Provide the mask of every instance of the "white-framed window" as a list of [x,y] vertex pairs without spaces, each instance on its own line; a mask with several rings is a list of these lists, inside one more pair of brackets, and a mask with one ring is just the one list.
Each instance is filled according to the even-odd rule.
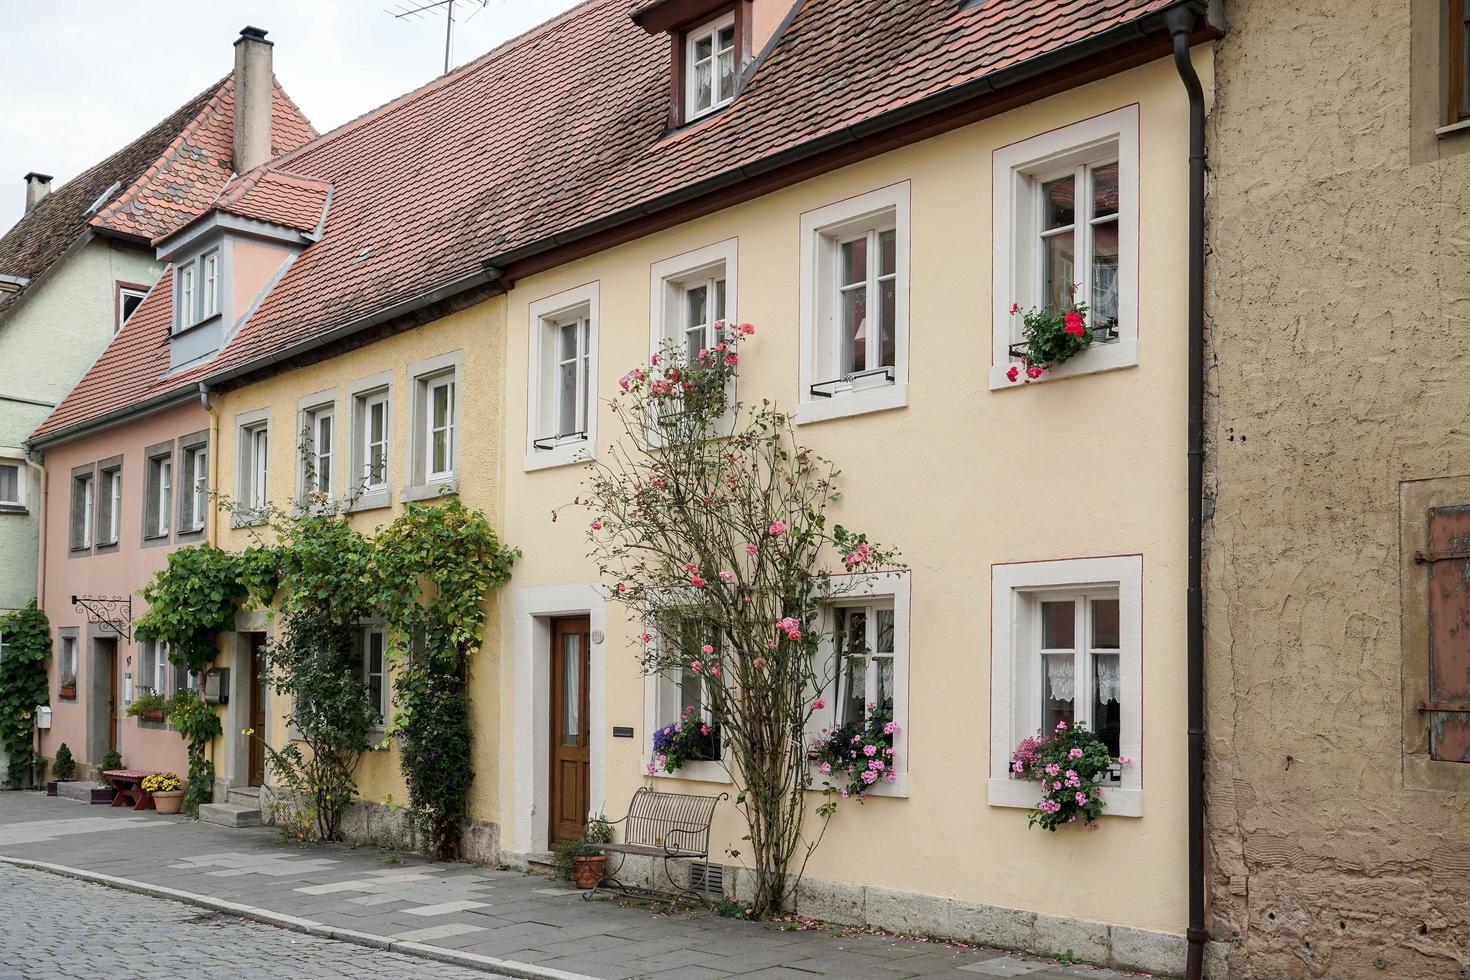
[[180,533],[190,533],[203,530],[206,524],[208,503],[208,448],[206,444],[197,444],[182,448],[182,480],[180,485],[184,496],[180,512],[181,522]]
[[136,310],[146,296],[146,289],[117,283],[115,332],[121,328]]
[[796,415],[798,422],[810,422],[907,405],[909,292],[909,183],[903,182],[804,213],[801,217],[801,338],[800,389]]
[[[59,688],[71,687],[75,689],[78,678],[77,639],[75,635],[66,634],[59,636],[59,647],[57,667],[57,678]],[[74,696],[65,700],[76,700]]]
[[821,729],[832,730],[846,725],[863,726],[875,717],[894,722],[898,729],[892,734],[894,780],[875,783],[871,791],[880,795],[906,796],[908,769],[910,613],[911,601],[910,579],[907,571],[839,576],[834,579],[840,593],[823,611],[819,647],[819,675],[828,681],[821,693],[825,706],[813,713],[811,738],[821,737]]
[[738,54],[734,11],[690,30],[685,35],[685,94],[686,120],[693,120],[731,102],[734,97]]
[[236,522],[250,522],[262,520],[270,499],[269,472],[269,451],[270,447],[268,414],[264,410],[245,414],[238,423],[237,433],[239,464],[237,480],[238,513]]
[[301,469],[301,488],[304,495],[314,492],[322,493],[329,499],[334,498],[334,468],[336,437],[335,403],[324,403],[302,411],[302,443],[300,447]]
[[388,389],[384,387],[356,395],[354,408],[357,420],[356,427],[358,437],[356,470],[358,474],[358,488],[364,495],[387,491],[390,454],[390,402]]
[[167,696],[171,693],[169,685],[169,665],[167,645],[160,641],[152,640],[140,641],[140,665],[138,677],[138,684],[152,693]]
[[1105,814],[1138,817],[1142,811],[1142,556],[1124,556],[996,565],[992,571],[992,652],[989,804],[1032,808],[1040,797],[1037,783],[1011,777],[1010,754],[1025,736],[1054,731],[1057,723],[1084,724],[1106,744],[1115,757],[1129,757],[1131,765],[1115,765],[1113,779],[1104,785]]
[[699,350],[712,347],[718,342],[716,324],[734,322],[736,315],[736,294],[738,278],[738,240],[731,239],[655,263],[651,269],[650,322],[650,352],[657,352],[669,343],[678,344],[690,364],[695,363]]
[[173,693],[178,693],[184,691],[198,691],[199,687],[198,676],[189,672],[186,666],[175,665],[173,671],[173,678],[174,684]]
[[0,507],[25,507],[25,482],[24,475],[25,465],[20,459],[0,458]]
[[597,417],[597,321],[598,283],[591,283],[533,303],[530,308],[527,446],[524,469],[534,470],[576,462],[589,457],[595,445]]
[[402,496],[406,500],[424,500],[456,491],[459,459],[459,420],[462,394],[460,383],[463,351],[455,350],[407,366],[407,373],[411,385],[409,437],[410,478]]
[[175,317],[176,331],[193,324],[197,318],[195,314],[198,293],[197,286],[197,270],[194,262],[190,261],[178,268]]
[[147,493],[144,538],[165,538],[169,536],[173,503],[173,466],[172,447],[170,446],[161,454],[150,456],[147,461],[145,493]]
[[1135,104],[995,150],[993,156],[993,309],[991,389],[1015,387],[1004,374],[1013,363],[1009,347],[1021,340],[1022,315],[1010,313],[1013,303],[1022,309],[1063,309],[1073,301],[1086,304],[1094,343],[1091,349],[1042,375],[1049,379],[1137,365],[1138,227],[1139,195],[1138,108]]
[[[644,772],[653,760],[653,736],[660,728],[681,724],[686,717],[696,718],[707,733],[705,757],[692,759],[673,775],[657,768],[655,776],[729,783],[729,775],[720,759],[723,752],[718,719],[713,712],[709,685],[717,682],[705,673],[683,669],[647,675],[645,695],[645,729],[649,734],[643,760]],[[696,616],[670,610],[662,612],[648,627],[658,644],[667,647],[669,656],[678,656],[681,662],[708,661],[711,655],[703,654],[703,646],[709,645],[718,649],[722,642],[717,630]]]
[[218,249],[213,249],[203,254],[199,260],[201,287],[201,304],[199,319],[204,319],[217,314],[220,310],[220,258]]
[[92,548],[94,539],[94,517],[96,501],[95,473],[89,471],[73,475],[72,486],[70,524],[70,546],[72,551],[85,551]]
[[98,519],[97,543],[102,546],[115,545],[119,541],[122,498],[122,467],[118,465],[99,469],[99,476],[101,487],[100,505]]
[[360,630],[357,642],[359,657],[359,675],[368,692],[370,700],[375,707],[377,724],[381,726],[388,717],[390,694],[389,676],[387,665],[387,627],[380,625],[363,625]]

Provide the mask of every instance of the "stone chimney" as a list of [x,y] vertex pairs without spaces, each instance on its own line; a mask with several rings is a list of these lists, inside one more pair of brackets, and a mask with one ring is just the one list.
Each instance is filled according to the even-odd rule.
[[29,214],[51,191],[52,176],[34,172],[26,173],[24,178],[26,186],[25,201],[25,212]]
[[240,36],[235,42],[233,151],[235,172],[242,174],[268,161],[272,157],[273,43],[265,39],[267,31],[251,26],[241,29]]

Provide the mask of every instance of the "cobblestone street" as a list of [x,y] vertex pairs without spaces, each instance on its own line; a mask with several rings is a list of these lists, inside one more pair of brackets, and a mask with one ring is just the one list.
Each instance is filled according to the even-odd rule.
[[225,978],[271,977],[324,978],[432,977],[447,980],[483,980],[493,974],[440,965],[420,959],[296,933],[185,905],[37,872],[0,866],[0,980],[137,974],[174,977]]

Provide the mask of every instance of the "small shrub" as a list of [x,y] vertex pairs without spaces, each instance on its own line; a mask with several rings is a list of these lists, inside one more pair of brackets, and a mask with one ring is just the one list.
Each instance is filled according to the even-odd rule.
[[58,748],[52,766],[53,774],[58,781],[69,781],[74,779],[76,774],[76,763],[67,744],[63,742]]
[[99,777],[104,772],[124,769],[124,764],[120,751],[114,748],[107,751],[102,760],[98,768]]

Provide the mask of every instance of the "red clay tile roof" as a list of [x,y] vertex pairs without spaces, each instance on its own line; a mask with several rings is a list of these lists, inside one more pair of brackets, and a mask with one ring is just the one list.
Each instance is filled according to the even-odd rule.
[[321,223],[332,191],[332,184],[318,178],[298,175],[282,171],[260,168],[231,183],[221,195],[215,205],[217,210],[233,215],[262,221],[304,232],[314,232]]
[[[697,191],[702,181],[756,165],[794,147],[838,135],[875,116],[1073,45],[1175,5],[1181,0],[996,0],[966,11],[957,0],[807,0],[730,107],[676,133],[666,133],[669,93],[667,36],[648,36],[628,15],[646,0],[590,0],[457,70],[275,160],[269,166],[331,183],[333,191],[322,240],[308,246],[228,346],[205,370],[216,377],[393,305],[479,273],[485,261],[679,190]],[[77,390],[84,407],[65,404],[39,431],[55,432],[63,409],[73,421],[114,410],[126,402],[102,390]]]
[[[94,228],[148,241],[167,236],[187,222],[207,212],[233,174],[233,145],[234,79],[232,73],[216,89],[208,103],[172,141],[166,150],[90,223]],[[277,81],[273,83],[272,142],[273,156],[292,150],[318,134]]]

